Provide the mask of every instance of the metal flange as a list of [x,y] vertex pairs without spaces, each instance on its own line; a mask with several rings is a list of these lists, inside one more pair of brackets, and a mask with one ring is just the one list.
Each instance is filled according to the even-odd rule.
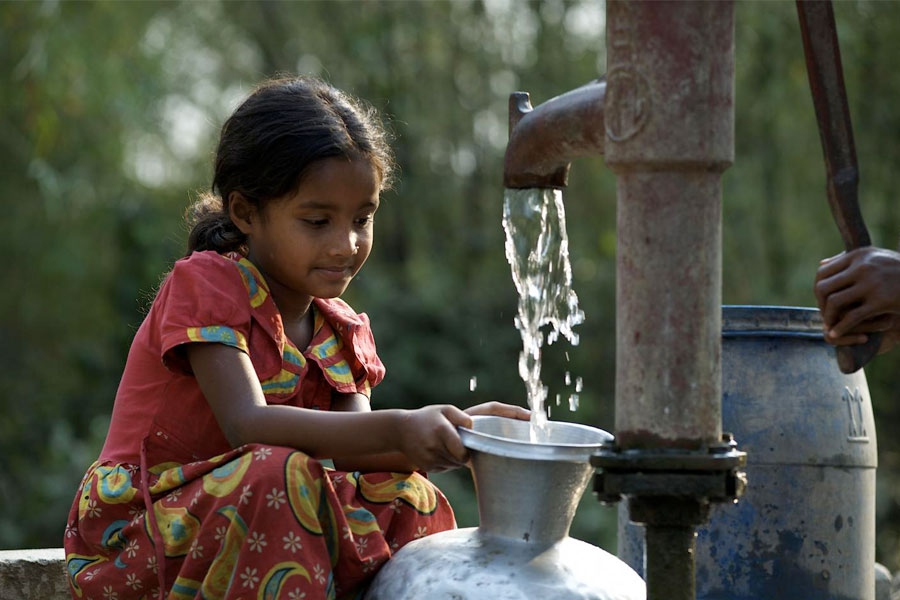
[[741,496],[746,486],[746,475],[742,469],[746,464],[746,453],[738,450],[731,434],[724,434],[722,443],[700,450],[666,449],[634,449],[622,450],[613,442],[605,445],[591,457],[591,464],[600,470],[595,477],[595,491],[600,501],[606,503],[615,503],[625,497],[669,497],[694,498],[711,502],[725,502],[735,500]]

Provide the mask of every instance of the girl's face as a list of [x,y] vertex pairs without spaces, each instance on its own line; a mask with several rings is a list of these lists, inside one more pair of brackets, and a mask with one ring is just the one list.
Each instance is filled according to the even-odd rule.
[[304,311],[313,297],[332,298],[340,296],[369,256],[373,241],[373,219],[379,204],[380,181],[377,173],[368,161],[328,158],[313,164],[295,192],[270,202],[262,212],[251,212],[249,218],[240,220],[239,226],[248,236],[249,258],[264,275],[276,301],[282,311]]

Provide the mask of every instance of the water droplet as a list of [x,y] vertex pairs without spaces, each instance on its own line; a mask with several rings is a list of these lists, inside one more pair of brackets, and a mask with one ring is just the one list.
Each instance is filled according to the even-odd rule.
[[477,377],[475,376],[471,376],[469,382],[469,390],[470,392],[474,392],[477,386]]

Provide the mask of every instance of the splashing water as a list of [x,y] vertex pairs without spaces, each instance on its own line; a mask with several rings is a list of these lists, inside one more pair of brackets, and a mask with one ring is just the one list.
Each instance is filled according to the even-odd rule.
[[507,189],[504,198],[503,227],[506,235],[505,252],[519,296],[518,312],[514,322],[522,337],[523,347],[519,360],[519,372],[526,386],[528,404],[531,410],[531,442],[540,442],[545,435],[547,418],[545,407],[548,390],[541,381],[541,352],[545,338],[541,327],[549,326],[545,341],[551,345],[561,333],[572,345],[578,345],[579,338],[572,328],[584,321],[584,313],[579,309],[577,296],[572,288],[572,275],[569,257],[562,192],[554,189]]

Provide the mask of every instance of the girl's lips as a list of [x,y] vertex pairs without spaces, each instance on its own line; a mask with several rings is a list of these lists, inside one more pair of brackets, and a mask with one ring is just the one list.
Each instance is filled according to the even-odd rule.
[[337,267],[320,267],[316,269],[322,277],[332,280],[342,280],[352,276],[352,267],[347,267],[339,266]]

